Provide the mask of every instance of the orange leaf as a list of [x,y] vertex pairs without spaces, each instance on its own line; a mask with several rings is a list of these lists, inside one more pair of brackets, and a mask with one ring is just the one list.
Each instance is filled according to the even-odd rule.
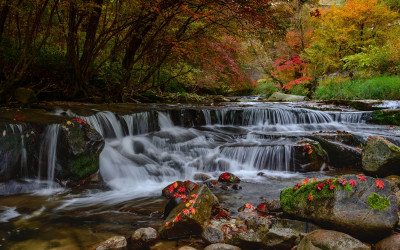
[[376,182],[376,187],[380,188],[378,189],[383,189],[385,185],[383,181],[379,179],[377,179]]
[[309,194],[307,199],[310,201],[312,201],[314,197],[313,198],[313,194],[309,193],[311,194]]

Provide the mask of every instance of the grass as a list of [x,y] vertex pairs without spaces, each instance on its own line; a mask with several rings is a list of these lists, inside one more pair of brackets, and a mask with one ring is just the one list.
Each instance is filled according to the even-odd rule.
[[276,88],[276,83],[271,82],[264,79],[259,81],[258,82],[258,86],[252,91],[252,95],[265,95],[265,98],[267,98],[273,94],[275,92],[279,91],[277,87]]
[[331,100],[335,99],[340,100],[369,99],[394,100],[400,100],[400,76],[380,76],[367,79],[363,80],[359,79],[355,80],[348,80],[340,82],[332,80],[320,84],[315,93],[313,99]]

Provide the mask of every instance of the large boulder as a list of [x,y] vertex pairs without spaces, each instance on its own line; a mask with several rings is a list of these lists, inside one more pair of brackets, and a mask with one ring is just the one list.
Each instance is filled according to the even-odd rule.
[[318,142],[309,140],[301,142],[294,146],[293,150],[294,154],[293,161],[294,169],[301,172],[320,171],[324,164],[327,160],[327,155],[325,151]]
[[363,150],[362,155],[362,164],[363,170],[372,175],[384,176],[393,175],[400,175],[400,148],[387,140],[378,136],[374,136],[369,138]]
[[328,163],[332,166],[339,168],[357,169],[361,169],[361,156],[362,148],[361,150],[362,141],[358,137],[346,132],[342,131],[337,131],[339,132],[331,133],[327,132],[319,134],[315,134],[307,137],[318,142],[322,148],[326,151],[328,158]]
[[99,167],[99,156],[105,144],[103,137],[94,129],[84,121],[78,118],[75,118],[63,124],[59,134],[57,149],[57,160],[60,167],[56,168],[55,177],[61,180],[66,180],[74,182],[87,178],[98,171]]
[[300,102],[305,101],[306,97],[304,96],[293,95],[285,94],[278,92],[274,92],[268,99],[268,101],[279,102],[277,101],[290,102]]
[[354,238],[349,235],[339,232],[327,230],[323,230],[319,229],[321,230],[316,230],[310,233],[303,238],[297,248],[299,250],[316,250],[320,249],[329,250],[353,249],[356,250],[367,250],[372,248],[365,245],[360,241]]
[[97,250],[123,250],[127,248],[127,242],[125,237],[123,236],[115,236],[101,243],[100,244],[96,249]]
[[387,181],[361,175],[348,175],[338,178],[311,182],[307,179],[303,182],[289,188],[285,189],[281,192],[281,203],[283,211],[288,215],[305,220],[310,220],[324,227],[346,232],[359,239],[378,240],[390,234],[398,221],[397,206],[396,198],[391,193],[390,185]]
[[148,228],[141,228],[135,231],[131,236],[129,240],[129,249],[142,249],[147,248],[155,244],[159,238],[158,232],[154,229],[150,227]]
[[14,93],[14,97],[17,101],[22,103],[25,104],[30,104],[38,101],[35,93],[32,89],[26,88],[17,88]]
[[181,196],[181,201],[169,214],[159,231],[160,234],[163,239],[168,239],[184,237],[195,235],[201,235],[205,227],[207,226],[210,219],[214,198],[212,192],[204,185],[197,186],[197,187],[187,195]]

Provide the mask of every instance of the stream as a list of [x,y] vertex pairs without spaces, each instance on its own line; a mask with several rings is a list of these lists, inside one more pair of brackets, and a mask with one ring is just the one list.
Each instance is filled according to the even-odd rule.
[[[303,173],[294,163],[294,146],[301,142],[304,136],[323,131],[347,131],[364,143],[371,134],[388,138],[399,146],[400,130],[396,127],[368,124],[369,112],[347,110],[343,111],[321,111],[304,107],[300,104],[286,104],[249,102],[213,106],[191,105],[152,105],[129,114],[91,108],[91,115],[83,115],[70,109],[54,108],[53,116],[79,117],[97,130],[105,139],[105,146],[100,156],[100,174],[105,182],[74,188],[62,187],[52,179],[56,167],[55,151],[60,124],[55,124],[47,126],[40,150],[44,152],[41,161],[47,163],[38,169],[46,169],[46,178],[39,179],[24,177],[23,172],[30,163],[23,159],[25,146],[22,142],[20,165],[22,179],[0,182],[0,190],[4,191],[0,198],[0,249],[84,249],[115,235],[128,235],[138,228],[150,226],[157,229],[162,222],[163,210],[168,200],[161,196],[161,189],[176,180],[193,180],[195,173],[205,173],[217,179],[220,174],[226,171],[233,173],[241,179],[241,190],[213,190],[223,205],[234,211],[245,203],[259,204],[265,199],[279,199],[281,189],[291,186],[307,177],[321,179],[351,171],[335,169],[326,162],[321,165],[320,171]],[[15,136],[21,136],[21,125],[10,125]]]

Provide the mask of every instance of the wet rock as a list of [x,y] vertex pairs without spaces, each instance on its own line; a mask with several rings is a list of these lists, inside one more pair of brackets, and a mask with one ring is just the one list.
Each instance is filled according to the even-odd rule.
[[375,245],[375,249],[378,250],[396,250],[400,249],[400,234],[394,234],[380,241]]
[[30,104],[38,101],[35,93],[32,89],[26,88],[17,88],[14,93],[14,97],[17,101],[22,103],[25,104]]
[[357,137],[351,134],[342,132],[330,134],[326,133],[320,135],[317,134],[307,137],[318,142],[322,148],[326,151],[328,158],[328,163],[332,166],[339,168],[357,169],[361,169],[361,148],[362,142]]
[[[389,183],[383,179],[384,188],[378,188],[376,185],[376,178],[365,177],[365,181],[360,181],[356,175],[348,175],[343,178],[346,182],[355,181],[356,185],[352,188],[348,183],[344,186],[339,183],[339,179],[333,179],[327,185],[328,180],[320,181],[284,189],[281,193],[281,204],[284,212],[296,218],[313,221],[319,225],[329,228],[348,233],[359,239],[378,240],[390,234],[392,230],[398,222],[397,205],[395,197],[391,195],[391,191]],[[322,185],[321,191],[317,190],[318,185]],[[335,186],[333,190],[330,189],[331,185]]]
[[222,174],[221,174],[218,179],[219,182],[226,183],[239,183],[240,181],[239,177],[238,177],[231,173],[226,172]]
[[169,185],[162,190],[162,195],[167,198],[170,199],[170,198],[179,197],[182,195],[186,195],[193,191],[194,189],[198,187],[198,184],[195,183],[188,180],[184,182],[180,181],[177,181]]
[[189,246],[183,246],[177,249],[180,250],[195,250],[197,249]]
[[320,227],[312,223],[307,221],[303,221],[288,219],[280,219],[278,220],[273,220],[271,224],[271,228],[289,228],[294,231],[298,234],[298,240],[300,240],[301,235],[307,233],[311,232],[315,230],[320,229]]
[[103,137],[94,129],[89,126],[86,122],[75,117],[74,119],[63,124],[59,134],[59,140],[57,146],[57,160],[61,168],[56,168],[55,173],[55,178],[62,180],[67,180],[74,182],[87,178],[98,171],[99,167],[99,156],[105,144]]
[[101,243],[96,249],[97,250],[119,250],[126,249],[127,245],[127,242],[125,237],[123,236],[115,236]]
[[239,214],[239,218],[244,219],[246,219],[250,217],[258,217],[257,211],[256,208],[252,204],[246,203],[238,209]]
[[303,172],[320,171],[322,166],[324,165],[327,159],[326,153],[319,143],[314,141],[307,140],[307,141],[302,142],[298,145],[295,145],[293,149],[294,151],[293,163],[295,170]]
[[303,238],[297,248],[299,250],[322,249],[356,249],[361,250],[365,249],[366,250],[371,248],[367,246],[360,241],[354,238],[349,235],[339,232],[327,230],[323,230],[319,229],[321,230],[316,230],[310,233]]
[[385,177],[385,181],[386,180],[390,183],[392,194],[393,195],[396,197],[397,203],[400,207],[400,176],[392,175],[390,176]]
[[400,175],[400,147],[397,146],[383,138],[378,136],[374,136],[369,138],[366,145],[363,150],[362,155],[362,166],[363,170],[372,175],[384,176],[393,175]]
[[150,246],[155,244],[159,238],[158,232],[154,229],[150,227],[148,228],[141,228],[135,231],[131,236],[129,240],[129,248],[132,249],[141,249],[150,247]]
[[304,96],[293,95],[285,94],[278,92],[274,92],[268,99],[268,101],[276,102],[280,101],[287,102],[300,102],[305,101],[306,97]]
[[219,229],[213,226],[207,226],[203,232],[201,236],[204,241],[209,244],[213,244],[223,242],[224,238],[224,236],[223,232]]
[[201,181],[205,181],[211,179],[212,177],[206,174],[202,173],[198,173],[194,175],[193,179],[196,180]]
[[282,210],[280,203],[280,201],[278,200],[267,200],[262,203],[263,205],[264,203],[269,212],[278,213],[276,212],[281,212]]
[[213,244],[208,246],[205,248],[203,249],[206,250],[240,250],[242,249],[236,246],[220,243],[216,243],[218,244]]
[[210,190],[206,186],[202,185],[197,187],[183,199],[181,203],[176,206],[170,213],[160,229],[159,232],[162,238],[165,239],[177,238],[195,235],[201,235],[205,227],[208,223],[211,215],[212,206],[214,199]]

